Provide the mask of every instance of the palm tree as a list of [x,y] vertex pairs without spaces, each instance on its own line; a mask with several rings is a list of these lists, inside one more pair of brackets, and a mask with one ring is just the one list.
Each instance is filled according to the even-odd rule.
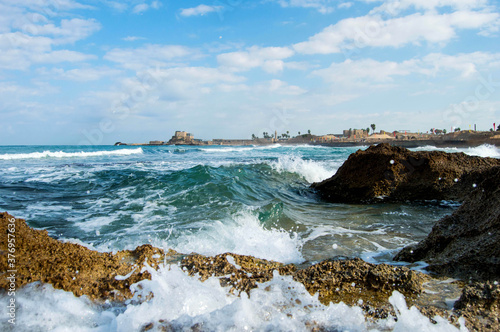
[[311,130],[309,128],[308,132],[309,136],[311,134]]
[[376,126],[375,124],[371,124],[370,128],[371,127],[373,131],[374,132],[375,132]]

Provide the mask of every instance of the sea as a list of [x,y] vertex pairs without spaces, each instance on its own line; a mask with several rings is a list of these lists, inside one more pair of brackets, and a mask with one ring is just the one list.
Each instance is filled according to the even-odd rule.
[[[437,220],[454,212],[459,206],[456,202],[442,201],[360,205],[324,203],[310,188],[311,183],[331,178],[351,153],[368,147],[344,147],[269,145],[260,146],[0,146],[0,209],[25,220],[32,228],[47,230],[50,236],[62,241],[76,243],[100,252],[114,252],[147,244],[188,254],[216,255],[228,252],[305,266],[338,256],[359,257],[371,263],[394,263],[391,258],[402,248],[425,238]],[[324,305],[290,277],[276,274],[272,280],[241,296],[233,295],[213,277],[202,283],[198,278],[189,276],[176,265],[165,265],[151,272],[152,280],[141,281],[141,287],[132,286],[137,295],[153,293],[153,297],[143,302],[131,300],[124,303],[96,303],[48,285],[33,283],[17,291],[16,331],[139,331],[152,322],[168,322],[175,330],[198,331],[309,331],[320,325],[324,331],[454,331],[459,330],[440,318],[434,325],[414,308],[407,308],[403,296],[395,291],[390,300],[398,317],[366,322],[360,307],[341,304]],[[485,145],[473,148],[450,148],[443,151],[500,158],[500,149],[494,146]],[[4,314],[0,319],[0,331],[14,328],[8,321],[7,294],[0,294]],[[421,262],[408,267],[421,270],[426,264]],[[428,145],[414,150],[439,150]]]

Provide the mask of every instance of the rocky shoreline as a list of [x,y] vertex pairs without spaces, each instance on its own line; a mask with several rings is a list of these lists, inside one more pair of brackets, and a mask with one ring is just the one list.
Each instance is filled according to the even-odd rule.
[[[450,154],[439,152],[412,152],[405,149],[382,144],[353,154],[332,178],[311,186],[322,197],[333,202],[362,203],[432,199],[448,199],[463,202],[462,206],[453,214],[438,221],[427,238],[415,245],[403,249],[394,259],[409,262],[426,260],[430,274],[424,274],[405,267],[385,264],[370,264],[358,258],[350,259],[337,257],[309,266],[298,267],[248,256],[226,253],[212,257],[167,251],[148,245],[115,253],[97,252],[77,244],[61,242],[50,237],[46,231],[31,229],[23,219],[18,219],[6,213],[0,213],[0,232],[7,235],[10,225],[15,224],[16,244],[16,289],[34,282],[46,283],[79,296],[85,295],[96,303],[113,302],[123,303],[134,296],[129,286],[142,280],[151,279],[150,268],[156,269],[165,264],[177,264],[189,275],[203,280],[214,277],[231,293],[238,295],[244,292],[251,296],[251,290],[279,274],[290,276],[296,281],[302,283],[311,295],[317,294],[322,304],[342,303],[361,306],[368,320],[397,316],[388,299],[396,291],[404,295],[408,306],[413,306],[433,320],[438,314],[457,326],[459,317],[464,317],[468,328],[474,331],[500,331],[500,200],[500,163],[498,159],[472,157],[461,154]],[[0,240],[1,293],[8,290],[11,281],[5,277],[9,269],[7,236],[2,236]],[[450,310],[438,296],[445,284],[451,286],[459,299]],[[167,322],[152,322],[143,329],[166,326]],[[461,279],[450,284],[446,280],[450,277]],[[139,301],[148,301],[147,297]]]

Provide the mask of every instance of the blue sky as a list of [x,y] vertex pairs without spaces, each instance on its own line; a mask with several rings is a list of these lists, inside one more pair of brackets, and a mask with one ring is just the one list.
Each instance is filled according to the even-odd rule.
[[339,133],[348,128],[366,128],[375,122],[377,129],[427,131],[431,128],[468,128],[476,124],[479,130],[487,130],[500,121],[500,2],[491,0],[356,0],[350,1],[318,0],[260,0],[158,1],[1,0],[0,8],[0,145],[19,144],[112,144],[116,142],[146,142],[150,140],[168,140],[175,130],[186,130],[203,139],[222,138],[250,138],[253,133],[261,137],[263,131],[295,134],[309,130],[316,134]]

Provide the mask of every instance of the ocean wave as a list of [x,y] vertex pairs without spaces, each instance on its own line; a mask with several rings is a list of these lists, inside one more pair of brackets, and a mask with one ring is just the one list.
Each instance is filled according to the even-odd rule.
[[310,183],[319,182],[333,176],[336,171],[336,169],[332,167],[329,167],[324,163],[312,160],[305,160],[298,156],[290,156],[288,155],[281,157],[276,161],[270,162],[270,166],[276,171],[280,173],[285,172],[283,171],[300,174],[304,179]]
[[260,258],[288,263],[299,263],[304,260],[301,253],[302,242],[297,233],[290,233],[282,229],[267,229],[262,226],[258,218],[250,212],[246,211],[234,217],[233,220],[215,221],[196,233],[181,235],[173,246],[176,251],[183,252],[195,252],[206,255],[215,255],[227,252],[244,255],[251,255]]
[[142,148],[137,148],[135,149],[125,149],[105,151],[96,151],[88,152],[82,151],[78,152],[48,151],[27,153],[15,154],[4,154],[0,155],[0,160],[7,160],[30,159],[55,158],[88,157],[111,156],[126,156],[136,154],[142,154],[143,152]]
[[212,153],[219,153],[238,152],[242,152],[258,150],[263,150],[276,149],[282,147],[282,145],[278,144],[272,144],[274,145],[256,146],[258,145],[244,146],[224,146],[213,148],[212,147],[206,148],[200,148],[199,150],[203,152]]
[[415,148],[409,150],[420,151],[442,151],[452,153],[462,152],[468,155],[475,156],[483,157],[500,158],[500,148],[493,145],[488,144],[484,144],[476,147],[460,148],[452,147],[442,148],[444,147],[429,146],[431,145]]

